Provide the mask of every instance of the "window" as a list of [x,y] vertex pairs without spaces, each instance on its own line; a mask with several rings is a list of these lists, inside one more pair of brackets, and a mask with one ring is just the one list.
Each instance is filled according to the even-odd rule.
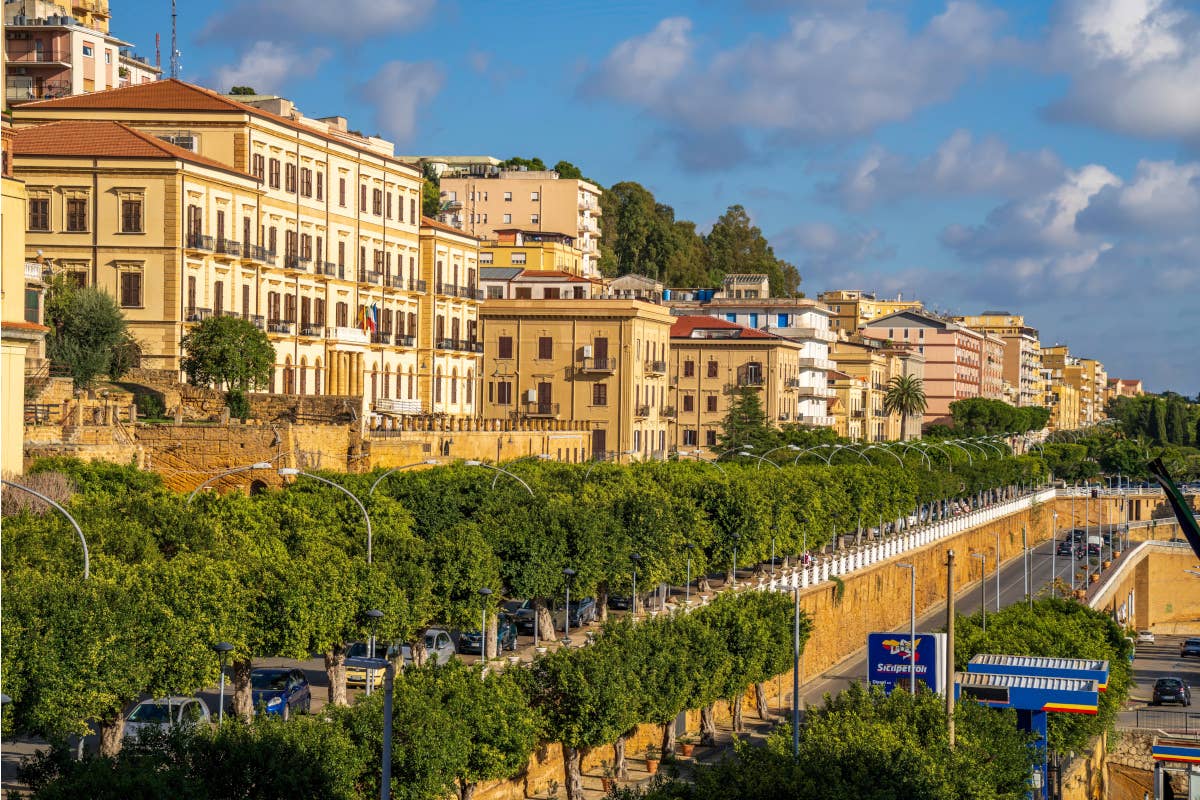
[[777,319],[776,323],[777,327],[788,327],[788,314],[781,313],[777,315]]
[[249,316],[251,309],[251,294],[250,296],[251,287],[247,284],[242,286],[242,312],[243,316]]
[[511,263],[514,265],[523,265],[527,263],[526,258],[526,253],[522,252],[514,252],[511,256]]
[[82,45],[82,53],[84,57],[94,57],[94,47],[91,45],[86,43]]
[[316,172],[316,200],[323,200],[324,192],[324,176],[322,172]]
[[31,197],[28,201],[28,229],[36,231],[48,231],[50,227],[49,225],[50,211],[50,198],[46,197]]
[[372,196],[372,213],[377,216],[382,216],[383,212],[383,192],[379,189],[374,189]]
[[512,383],[509,381],[501,381],[497,383],[496,401],[498,405],[512,405]]
[[224,281],[214,281],[213,287],[213,311],[215,315],[220,316],[224,310]]
[[335,326],[342,327],[348,327],[348,304],[345,302],[338,302],[335,307]]
[[504,299],[504,287],[493,285],[487,287],[487,299]]
[[532,287],[514,287],[514,299],[532,299]]
[[710,413],[717,411],[717,395],[708,395],[706,398],[706,411]]
[[342,208],[346,206],[346,182],[345,178],[339,178],[339,204]]
[[512,202],[512,191],[507,191],[503,193],[503,198],[505,202]]
[[142,307],[142,273],[140,269],[128,269],[120,272],[120,301],[122,307]]
[[539,214],[531,214],[530,222],[535,225],[539,224],[540,218]]
[[685,412],[694,412],[694,402],[695,398],[690,394],[684,394],[682,397],[682,410]]
[[263,155],[259,154],[254,154],[252,157],[252,174],[260,181],[264,180],[265,176],[265,159]]
[[719,369],[717,360],[709,360],[707,363],[707,378],[717,378]]
[[683,432],[683,444],[686,446],[694,446],[698,443],[697,435],[697,431],[694,429],[686,428]]
[[560,299],[561,289],[556,287],[547,287],[543,289],[543,299]]
[[715,447],[717,444],[717,434],[716,430],[710,429],[705,431],[706,446],[711,447]]
[[510,336],[500,336],[498,339],[498,358],[509,359],[513,358],[513,338]]
[[535,191],[531,191],[530,200],[533,202],[539,202],[539,192]]
[[386,196],[386,217],[391,220],[393,216],[393,197],[392,193],[388,192]]
[[593,392],[592,405],[597,406],[607,406],[607,385],[604,383],[597,383],[593,385]]
[[112,64],[112,51],[105,49],[105,64]]
[[683,364],[683,377],[693,377],[695,372],[695,363],[691,360],[686,360]]
[[269,160],[269,178],[268,183],[270,188],[278,189],[280,186],[280,160],[273,158]]
[[417,209],[416,202],[415,198],[410,198],[410,217],[411,221],[415,224],[418,220],[417,215]]
[[73,232],[82,232],[87,230],[87,222],[88,202],[86,198],[69,198],[66,202],[66,211],[67,215],[66,224],[66,230]]
[[40,316],[41,294],[40,290],[36,288],[26,288],[24,295],[24,320],[28,322],[41,324]]
[[301,195],[305,197],[312,197],[313,191],[313,174],[311,169],[307,168],[301,168],[300,175],[301,180],[300,191]]
[[553,358],[553,339],[550,337],[539,337],[538,344],[538,358],[542,360],[549,360]]
[[297,191],[297,169],[296,165],[290,163],[285,166],[285,192],[294,193]]
[[508,213],[504,214],[502,219],[503,223],[507,224],[511,224],[512,220],[512,215]]
[[339,268],[344,268],[345,264],[346,246],[345,241],[339,241],[337,248],[337,261]]
[[365,213],[367,209],[368,197],[367,193],[368,189],[366,184],[360,185],[359,211]]

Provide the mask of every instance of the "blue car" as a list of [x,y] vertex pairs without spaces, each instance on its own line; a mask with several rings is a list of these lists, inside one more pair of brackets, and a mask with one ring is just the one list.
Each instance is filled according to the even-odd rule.
[[269,715],[279,716],[286,720],[293,714],[298,712],[309,713],[311,706],[311,691],[309,683],[301,670],[293,668],[260,668],[252,671],[251,676],[252,703],[257,713],[264,712]]
[[[496,649],[498,653],[507,650],[515,651],[517,647],[518,628],[516,622],[509,616],[501,614],[498,621]],[[483,638],[479,630],[461,632],[457,647],[459,653],[480,654]]]

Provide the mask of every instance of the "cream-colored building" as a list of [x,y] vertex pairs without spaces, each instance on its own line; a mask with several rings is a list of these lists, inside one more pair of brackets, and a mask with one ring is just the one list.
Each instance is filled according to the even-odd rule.
[[979,315],[954,317],[955,321],[968,327],[1000,338],[1004,344],[1002,360],[1002,375],[1005,382],[1011,386],[1014,396],[1011,400],[1015,406],[1043,406],[1045,389],[1041,379],[1042,367],[1041,349],[1037,330],[1026,325],[1024,317],[1000,311],[989,311]]
[[[1066,393],[1074,396],[1066,398],[1068,403],[1064,411],[1057,412],[1052,408],[1052,423],[1058,428],[1072,428],[1093,424],[1107,417],[1104,410],[1108,391],[1108,379],[1103,365],[1096,360],[1071,356],[1068,345],[1055,345],[1042,349],[1047,398],[1050,402],[1062,404]],[[1077,413],[1072,417],[1072,407],[1077,405]],[[1064,391],[1063,386],[1069,387],[1069,392]]]
[[[270,389],[287,394],[333,394],[369,400],[417,402],[430,411],[419,388],[421,336],[437,337],[426,295],[439,287],[422,276],[420,201],[422,178],[416,168],[393,157],[391,143],[351,132],[344,117],[309,119],[281,98],[263,98],[252,106],[178,80],[163,81],[104,92],[25,104],[15,112],[18,129],[63,120],[118,122],[129,128],[123,136],[162,141],[186,153],[171,153],[186,174],[195,175],[200,160],[206,177],[221,184],[177,182],[172,189],[159,177],[161,199],[150,197],[151,185],[123,179],[114,162],[108,162],[103,192],[76,176],[66,183],[29,181],[52,205],[49,223],[27,247],[42,247],[59,267],[86,276],[88,282],[120,289],[137,283],[126,274],[141,272],[143,300],[128,306],[127,317],[144,344],[144,366],[178,370],[178,342],[191,324],[215,313],[239,315],[266,329],[278,357]],[[478,296],[458,297],[458,282],[471,287],[467,255],[445,260],[460,267],[453,308],[474,309]],[[123,231],[125,208],[134,208],[141,191],[141,231]],[[443,313],[448,325],[455,318],[465,333],[467,318]],[[455,247],[471,247],[462,236]]]
[[831,313],[830,327],[836,334],[854,334],[875,319],[905,310],[923,310],[922,301],[905,301],[899,296],[893,300],[876,298],[875,294],[856,290],[833,290],[818,294],[818,300],[829,308]]
[[671,379],[671,405],[676,419],[672,441],[673,449],[715,448],[735,391],[748,387],[758,392],[767,421],[773,426],[800,421],[799,377],[802,346],[796,341],[703,314],[678,317],[672,326],[669,368]]
[[571,299],[591,299],[605,296],[603,281],[597,278],[583,277],[565,272],[549,270],[529,270],[518,267],[482,267],[480,271],[482,288],[485,300],[500,299],[548,300]]
[[586,299],[532,302],[525,300],[488,300],[479,308],[484,340],[483,416],[488,419],[570,420],[591,423],[593,458],[664,458],[668,448],[668,364],[672,317],[667,309],[638,301]]
[[514,229],[500,229],[480,244],[480,261],[483,266],[502,268],[516,267],[533,272],[540,271],[563,272],[581,277],[587,274],[584,267],[584,254],[575,247],[575,240],[571,235],[549,232]]
[[418,158],[439,173],[443,211],[440,217],[443,221],[485,239],[492,239],[500,230],[515,228],[530,231],[566,234],[572,237],[581,255],[581,275],[598,275],[600,227],[600,188],[585,180],[561,178],[554,170],[536,171],[501,169],[495,159],[468,159],[428,156]]

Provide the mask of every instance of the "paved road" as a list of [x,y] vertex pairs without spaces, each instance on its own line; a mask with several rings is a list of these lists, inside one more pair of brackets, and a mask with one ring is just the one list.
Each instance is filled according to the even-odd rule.
[[[1193,734],[1200,730],[1200,710],[1197,705],[1200,701],[1200,659],[1180,659],[1180,645],[1186,637],[1159,635],[1154,644],[1140,644],[1136,649],[1134,668],[1136,685],[1132,690],[1124,711],[1118,715],[1118,726],[1124,728],[1182,729],[1184,715],[1176,712],[1188,711],[1187,727]],[[1186,681],[1193,690],[1193,705],[1189,710],[1178,706],[1150,706],[1154,682],[1161,677],[1179,677]]]

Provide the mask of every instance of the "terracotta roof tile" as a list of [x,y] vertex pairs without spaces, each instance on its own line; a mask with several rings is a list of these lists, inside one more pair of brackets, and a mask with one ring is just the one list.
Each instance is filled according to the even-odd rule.
[[421,220],[421,227],[428,227],[478,241],[481,239],[463,230],[441,222],[428,216],[422,215]]
[[745,339],[779,339],[779,337],[769,333],[718,318],[704,315],[689,315],[679,317],[672,325],[670,333],[672,338],[691,338],[694,331],[701,330],[739,331],[738,336],[728,338]]
[[104,121],[78,121],[70,120],[17,129],[13,149],[14,155],[41,156],[75,156],[117,158],[169,158],[217,169],[256,181],[254,177],[233,169],[227,165],[192,152],[118,122]]

